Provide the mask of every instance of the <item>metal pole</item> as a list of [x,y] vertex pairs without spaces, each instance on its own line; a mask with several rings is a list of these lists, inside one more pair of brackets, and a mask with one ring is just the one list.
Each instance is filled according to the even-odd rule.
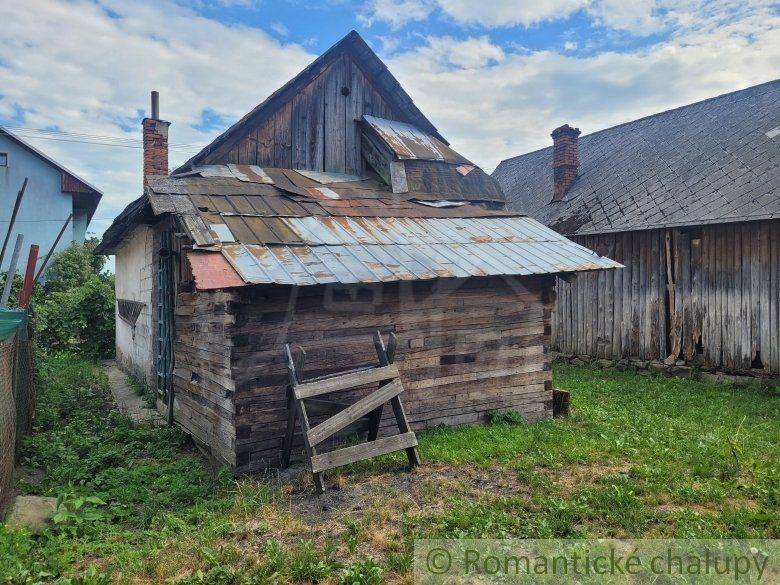
[[44,270],[49,260],[60,240],[66,228],[73,216],[72,212],[65,221],[58,234],[54,242],[50,248],[42,264],[35,277],[33,284],[38,281],[40,276]]
[[6,276],[6,280],[0,301],[0,307],[5,307],[7,306],[10,293],[16,273],[17,265],[24,238],[23,234],[18,234],[16,240],[14,250],[11,257],[9,267]]
[[11,235],[22,199],[28,183],[28,177],[26,177],[20,190],[18,193],[11,216],[9,225],[2,247],[0,250],[0,271],[2,268],[2,264],[7,245]]

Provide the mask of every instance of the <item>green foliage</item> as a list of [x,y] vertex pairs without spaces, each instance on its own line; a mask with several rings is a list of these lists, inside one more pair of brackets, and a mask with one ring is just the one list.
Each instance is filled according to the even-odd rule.
[[379,564],[373,558],[368,559],[352,563],[346,570],[340,579],[341,585],[379,585],[382,581],[382,570]]
[[156,407],[157,396],[157,391],[153,388],[144,380],[140,380],[132,376],[128,376],[127,380],[128,384],[136,395],[143,398],[145,404],[148,408],[153,409]]
[[[34,433],[23,442],[20,455],[23,465],[46,470],[46,475],[41,484],[25,488],[30,493],[59,496],[52,528],[36,540],[20,532],[0,529],[0,583],[35,583],[42,574],[57,575],[74,560],[74,545],[82,556],[102,549],[106,542],[131,542],[155,527],[165,526],[164,531],[176,531],[212,512],[206,507],[232,483],[225,475],[208,471],[198,459],[181,451],[190,441],[177,429],[134,425],[126,418],[110,408],[111,399],[105,374],[87,360],[71,353],[58,352],[37,355],[38,393]],[[73,579],[72,583],[102,583],[100,574],[87,572]],[[174,513],[187,520],[184,525],[166,522]]]
[[346,530],[344,534],[344,539],[350,553],[354,553],[359,542],[363,530],[359,523],[352,520],[346,520]]
[[[115,298],[113,277],[102,273],[105,257],[94,255],[93,251],[98,242],[95,237],[80,245],[72,245],[52,258],[46,271],[44,285],[36,284],[31,301],[38,345],[46,350],[72,350],[93,359],[112,357],[114,353],[115,325]],[[16,274],[8,306],[16,306],[23,276]],[[4,284],[7,273],[0,275],[0,291]]]
[[57,499],[57,505],[53,520],[56,526],[73,537],[81,536],[94,524],[106,518],[99,506],[105,506],[105,501],[95,496],[77,496],[70,492],[61,492]]
[[305,540],[300,542],[295,553],[290,560],[288,570],[291,577],[295,582],[306,582],[317,583],[323,581],[332,575],[339,566],[332,558],[332,550],[326,550],[323,555],[317,550],[313,542],[308,540]]
[[54,256],[46,271],[46,282],[44,287],[45,293],[65,292],[82,286],[95,276],[101,274],[105,264],[105,256],[94,255],[94,250],[99,242],[99,238],[90,238],[82,245],[74,244]]
[[113,283],[104,277],[93,275],[78,286],[63,291],[57,290],[46,294],[45,299],[35,306],[36,316],[35,322],[38,342],[42,347],[55,350],[74,350],[94,359],[109,357],[113,355],[115,326],[114,315],[115,300]]
[[493,411],[488,414],[488,423],[492,425],[502,424],[515,425],[523,424],[524,420],[521,414],[513,410],[507,410],[505,411]]

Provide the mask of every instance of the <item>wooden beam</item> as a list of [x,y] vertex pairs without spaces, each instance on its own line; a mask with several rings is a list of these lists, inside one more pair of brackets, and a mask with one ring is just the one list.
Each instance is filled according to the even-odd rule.
[[3,261],[7,245],[11,235],[22,199],[24,195],[28,182],[28,177],[25,177],[23,184],[17,195],[14,205],[9,223],[8,229],[1,248],[0,249],[0,270],[2,267],[2,261]]
[[320,472],[366,459],[394,452],[403,449],[413,448],[418,445],[414,432],[409,432],[401,434],[383,438],[370,442],[360,444],[313,456],[311,461],[313,473]]
[[35,268],[37,263],[39,247],[35,244],[30,246],[30,247],[25,275],[23,285],[19,295],[18,304],[19,308],[27,308],[32,292],[34,284],[34,278]]
[[324,394],[353,388],[396,378],[400,375],[397,367],[394,363],[388,366],[364,370],[351,373],[318,381],[299,384],[294,387],[294,391],[297,399],[302,399],[309,398]]
[[403,391],[403,386],[399,379],[394,380],[335,415],[312,429],[308,433],[309,445],[315,446],[345,427],[374,410],[380,405],[397,396]]
[[17,234],[17,237],[14,248],[6,275],[6,280],[2,294],[0,297],[0,307],[6,307],[9,299],[10,293],[16,273],[18,261],[24,238],[23,234]]

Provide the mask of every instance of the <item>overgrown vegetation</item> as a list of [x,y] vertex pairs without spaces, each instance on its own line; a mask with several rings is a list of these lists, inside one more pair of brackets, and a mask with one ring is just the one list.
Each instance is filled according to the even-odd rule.
[[321,498],[312,497],[309,478],[285,483],[247,479],[235,482],[225,474],[206,470],[181,433],[165,428],[135,428],[109,408],[105,376],[86,361],[65,353],[42,358],[38,430],[23,447],[26,464],[47,470],[43,484],[24,487],[29,492],[58,495],[62,501],[60,521],[39,538],[0,527],[0,582],[30,583],[61,578],[83,579],[72,583],[102,583],[112,579],[152,583],[169,582],[209,584],[303,582],[353,583],[409,582],[413,539],[417,537],[740,537],[780,538],[780,396],[776,387],[735,388],[696,381],[643,376],[557,365],[555,384],[572,392],[573,417],[528,426],[512,414],[497,416],[489,426],[438,430],[419,434],[423,467],[412,473],[402,472],[403,454],[357,464],[327,477],[331,489]]
[[154,409],[156,405],[157,395],[156,390],[149,385],[146,381],[138,379],[132,376],[128,376],[127,381],[134,393],[138,396],[142,398],[147,408]]
[[[93,251],[100,240],[93,238],[80,245],[73,245],[53,257],[46,271],[45,284],[36,285],[32,299],[37,344],[49,350],[70,350],[94,359],[110,357],[114,355],[114,321],[115,301],[113,276],[103,272],[106,257],[94,255]],[[17,274],[12,290],[10,306],[16,305],[23,278]],[[0,291],[4,284],[7,273],[0,275]]]

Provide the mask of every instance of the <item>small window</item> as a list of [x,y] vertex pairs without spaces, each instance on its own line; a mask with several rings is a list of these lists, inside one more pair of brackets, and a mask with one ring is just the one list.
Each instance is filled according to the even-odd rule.
[[0,167],[7,167],[8,165],[8,157],[7,153],[0,152]]

